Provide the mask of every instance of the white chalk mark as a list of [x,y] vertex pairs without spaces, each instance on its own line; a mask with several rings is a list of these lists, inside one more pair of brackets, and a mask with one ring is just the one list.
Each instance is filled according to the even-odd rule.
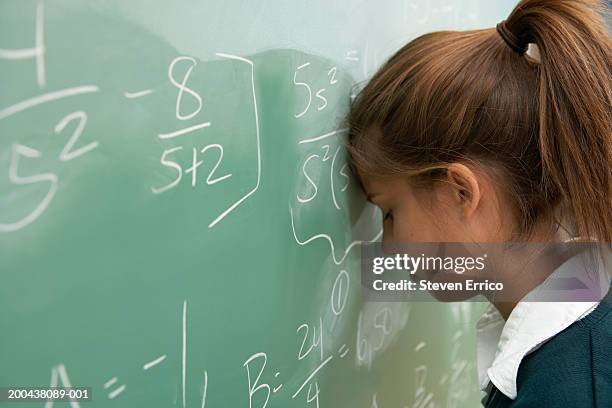
[[[194,58],[186,56],[181,56],[174,59],[171,63],[168,70],[168,77],[171,83],[178,89],[178,93],[175,106],[175,114],[177,119],[182,120],[187,120],[192,118],[200,112],[203,106],[202,97],[196,92],[186,86],[192,71],[197,64],[197,62]],[[198,108],[189,114],[183,116],[180,111],[181,104],[184,92],[186,92],[194,97],[198,104]],[[181,83],[177,82],[173,76],[174,65],[180,61],[189,61],[192,65],[187,70]]]
[[153,187],[151,189],[154,194],[159,194],[164,192],[174,187],[181,181],[183,173],[182,168],[179,164],[171,160],[166,159],[166,156],[178,150],[182,150],[183,146],[177,146],[170,149],[166,149],[162,154],[160,159],[160,163],[164,166],[174,168],[178,173],[178,177],[173,181],[165,186],[157,188]]
[[0,59],[17,60],[33,58],[37,56],[37,51],[34,47],[30,49],[0,49]]
[[214,179],[212,179],[213,174],[215,173],[223,158],[224,151],[222,145],[213,143],[213,144],[208,145],[201,150],[201,153],[204,154],[208,149],[215,148],[219,149],[219,157],[216,163],[205,180],[208,185],[212,185],[216,183],[226,179],[232,176],[232,173],[225,174]]
[[74,145],[81,135],[87,122],[87,116],[85,112],[81,111],[76,111],[64,117],[56,126],[54,130],[57,135],[62,132],[68,123],[75,120],[78,121],[77,127],[67,143],[60,153],[60,161],[68,161],[78,157],[98,147],[99,144],[97,140],[72,151]]
[[311,159],[316,157],[320,157],[319,155],[315,154],[313,154],[308,157],[304,162],[302,168],[302,172],[307,180],[314,189],[314,192],[311,197],[307,198],[301,198],[298,193],[296,196],[299,202],[301,203],[305,203],[310,201],[315,198],[318,192],[318,188],[316,184],[310,177],[307,173],[305,168],[308,163]]
[[182,402],[183,408],[187,407],[186,406],[186,351],[187,353],[186,344],[186,332],[187,310],[187,304],[186,299],[183,303],[182,316]]
[[[263,403],[262,407],[266,407],[270,397],[270,388],[269,384],[259,384],[260,378],[265,369],[267,362],[267,356],[265,352],[259,352],[252,355],[243,363],[243,367],[245,367],[247,372],[247,381],[249,393],[249,408],[253,407],[252,406],[252,398],[255,393],[262,389],[266,391],[266,398]],[[255,382],[251,382],[250,367],[250,363],[254,360],[259,358],[263,358],[263,363],[254,381]]]
[[44,40],[44,10],[43,3],[39,2],[37,5],[36,22],[36,49],[40,51],[36,55],[37,80],[39,87],[44,87],[46,84],[45,66],[44,55],[45,51]]
[[340,191],[342,192],[346,191],[346,190],[350,184],[350,177],[345,171],[348,167],[347,163],[345,163],[341,168],[339,172],[342,176],[346,178],[347,180],[346,184],[342,187]]
[[417,352],[426,346],[426,343],[425,342],[421,342],[414,348],[415,352]]
[[198,160],[197,157],[198,152],[196,148],[192,148],[192,164],[190,167],[186,169],[185,173],[187,174],[191,173],[192,178],[192,182],[191,183],[192,187],[195,187],[197,182],[197,169],[203,162],[202,160]]
[[328,144],[326,144],[321,147],[322,150],[325,150],[324,156],[322,159],[323,163],[324,162],[330,159],[329,153],[330,147],[330,145]]
[[67,97],[89,93],[98,92],[99,88],[97,86],[89,85],[87,86],[83,86],[65,89],[37,96],[23,101],[4,109],[0,110],[0,120],[4,119],[22,111],[26,110],[35,106]]
[[334,168],[334,164],[338,153],[340,149],[340,146],[338,146],[333,156],[331,165],[330,174],[330,182],[332,195],[333,203],[337,210],[340,210],[340,207],[337,202],[335,193],[334,182],[334,171],[333,173]]
[[298,389],[292,396],[292,399],[296,397],[298,395],[305,385],[309,383],[310,381],[317,373],[319,371],[332,359],[333,355],[330,355],[330,356],[319,364],[316,368],[306,379],[303,383]]
[[[319,331],[319,341],[318,341],[320,349],[320,354],[321,360],[323,360],[324,342],[323,343],[324,336],[322,320],[322,316],[318,319],[320,320]],[[315,328],[313,328],[313,343],[314,341],[314,336],[316,332]],[[316,347],[316,345],[318,343],[314,343]]]
[[57,190],[59,181],[57,175],[53,173],[42,173],[29,176],[19,176],[18,169],[20,156],[28,158],[39,158],[42,156],[41,152],[27,146],[19,144],[14,144],[12,149],[11,160],[9,166],[9,180],[16,185],[25,185],[41,183],[49,183],[49,188],[44,197],[33,211],[18,221],[6,224],[0,223],[0,232],[13,232],[23,228],[33,222],[42,215],[51,202]]
[[358,52],[357,50],[348,50],[346,54],[345,59],[351,61],[359,61],[359,60],[358,56],[357,58]]
[[203,128],[209,127],[212,124],[209,122],[202,122],[204,123],[197,124],[193,126],[185,128],[179,130],[166,133],[161,133],[157,136],[161,139],[169,139],[177,137],[186,134],[190,133]]
[[0,49],[0,59],[17,60],[34,58],[36,61],[37,82],[40,88],[46,85],[44,56],[45,52],[44,39],[44,7],[42,2],[38,2],[36,10],[35,31],[35,44],[34,48],[26,49]]
[[297,79],[297,75],[299,70],[310,65],[310,63],[308,62],[298,67],[294,73],[293,82],[294,85],[304,87],[308,93],[308,102],[306,106],[303,111],[299,113],[294,115],[295,118],[299,118],[306,114],[310,107],[312,102],[312,90],[310,86],[306,83],[304,82],[298,82]]
[[253,188],[237,201],[229,207],[213,220],[208,226],[210,228],[214,227],[216,224],[224,218],[232,211],[253,194],[256,192],[259,187],[261,176],[261,154],[260,139],[259,120],[257,102],[255,90],[254,69],[254,62],[245,58],[233,55],[221,53],[216,53],[217,56],[236,60],[244,62],[250,65],[251,71],[251,86],[254,108],[256,132],[257,158],[257,179],[256,184]]
[[205,369],[204,374],[204,379],[203,390],[202,403],[201,408],[205,408],[207,395],[207,391],[208,379],[207,371]]
[[348,128],[341,128],[318,136],[306,139],[301,140],[297,143],[300,144],[309,143],[321,140],[341,133],[348,131]]
[[108,398],[111,399],[113,399],[125,391],[126,387],[126,385],[122,385],[108,394]]
[[45,66],[44,53],[45,55],[44,36],[44,7],[42,2],[38,2],[36,10],[35,31],[35,44],[34,48],[26,49],[0,49],[0,59],[17,60],[29,59],[34,58],[36,61],[36,73],[38,86],[42,88],[46,85]]
[[[64,364],[59,364],[52,368],[50,387],[58,387],[58,376],[64,388],[71,388],[72,386],[65,367]],[[80,406],[77,400],[70,399],[69,401],[71,408],[79,408]],[[45,408],[52,408],[55,400],[47,400],[45,403]]]
[[159,364],[165,360],[167,356],[165,354],[143,365],[143,370],[147,370]]
[[334,316],[338,316],[343,310],[346,304],[348,296],[348,288],[350,283],[350,279],[348,274],[346,270],[342,269],[338,274],[334,282],[330,299],[330,305]]
[[328,241],[330,245],[332,257],[335,264],[337,265],[341,264],[348,255],[351,249],[359,244],[364,243],[374,242],[382,236],[383,232],[382,230],[378,232],[374,238],[368,241],[358,240],[351,242],[344,251],[344,253],[340,259],[337,259],[335,247],[333,242],[330,236],[326,234],[321,233],[313,236],[303,241],[298,238],[296,233],[295,224],[292,207],[289,207],[290,212],[292,229],[295,240],[298,244],[303,246],[311,242],[316,239],[322,238]]
[[428,407],[430,403],[433,398],[433,393],[429,393],[425,399],[420,403],[420,407]]
[[146,89],[146,90],[130,92],[124,92],[124,96],[129,99],[132,99],[142,97],[150,94],[154,91],[150,89]]
[[337,83],[339,81],[336,79],[337,67],[335,66],[328,71],[328,77],[331,73],[330,84],[331,85],[333,85]]
[[[373,396],[372,400],[372,404],[370,408],[378,408],[377,397],[377,393],[374,393]],[[407,408],[406,406],[405,408]]]
[[107,389],[117,382],[118,380],[118,378],[116,377],[114,377],[108,380],[108,381],[104,383],[104,388]]
[[451,376],[451,380],[450,381],[454,383],[462,372],[466,369],[467,365],[467,361],[463,360],[458,363],[457,362],[458,367],[454,368],[453,372]]

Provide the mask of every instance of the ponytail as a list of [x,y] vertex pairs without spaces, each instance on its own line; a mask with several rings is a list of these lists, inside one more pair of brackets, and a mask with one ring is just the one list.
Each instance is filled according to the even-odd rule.
[[518,4],[506,21],[507,28],[525,43],[536,43],[540,56],[538,101],[539,109],[539,139],[544,178],[543,185],[548,196],[560,194],[576,224],[577,234],[612,242],[612,56],[611,38],[602,19],[602,10],[599,2],[591,0],[524,0]]

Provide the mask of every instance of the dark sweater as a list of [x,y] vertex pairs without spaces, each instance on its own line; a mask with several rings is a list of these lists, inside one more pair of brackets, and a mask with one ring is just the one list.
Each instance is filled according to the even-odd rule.
[[612,408],[612,291],[611,289],[597,307],[585,317],[575,322],[552,338],[535,351],[524,357],[519,367],[517,379],[517,397],[512,401],[494,386],[485,401],[485,408],[501,408],[505,407],[520,408],[542,408],[563,407],[580,408],[585,407]]

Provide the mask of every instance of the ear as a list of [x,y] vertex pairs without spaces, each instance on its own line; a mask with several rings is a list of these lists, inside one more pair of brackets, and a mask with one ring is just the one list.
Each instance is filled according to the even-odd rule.
[[452,190],[452,195],[454,202],[460,206],[463,216],[470,217],[479,205],[481,197],[481,189],[476,175],[472,169],[461,163],[453,163],[447,167],[447,180],[451,186]]

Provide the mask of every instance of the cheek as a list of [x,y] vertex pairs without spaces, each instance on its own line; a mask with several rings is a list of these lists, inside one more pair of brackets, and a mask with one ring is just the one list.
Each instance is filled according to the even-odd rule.
[[422,211],[411,211],[409,212],[397,214],[394,220],[393,227],[393,238],[395,241],[406,242],[430,242],[439,241],[440,232],[430,214],[428,214]]
[[444,242],[461,241],[461,229],[452,226],[454,225],[444,211],[434,206],[427,208],[423,205],[413,204],[404,207],[396,213],[391,230],[392,240],[398,242]]

